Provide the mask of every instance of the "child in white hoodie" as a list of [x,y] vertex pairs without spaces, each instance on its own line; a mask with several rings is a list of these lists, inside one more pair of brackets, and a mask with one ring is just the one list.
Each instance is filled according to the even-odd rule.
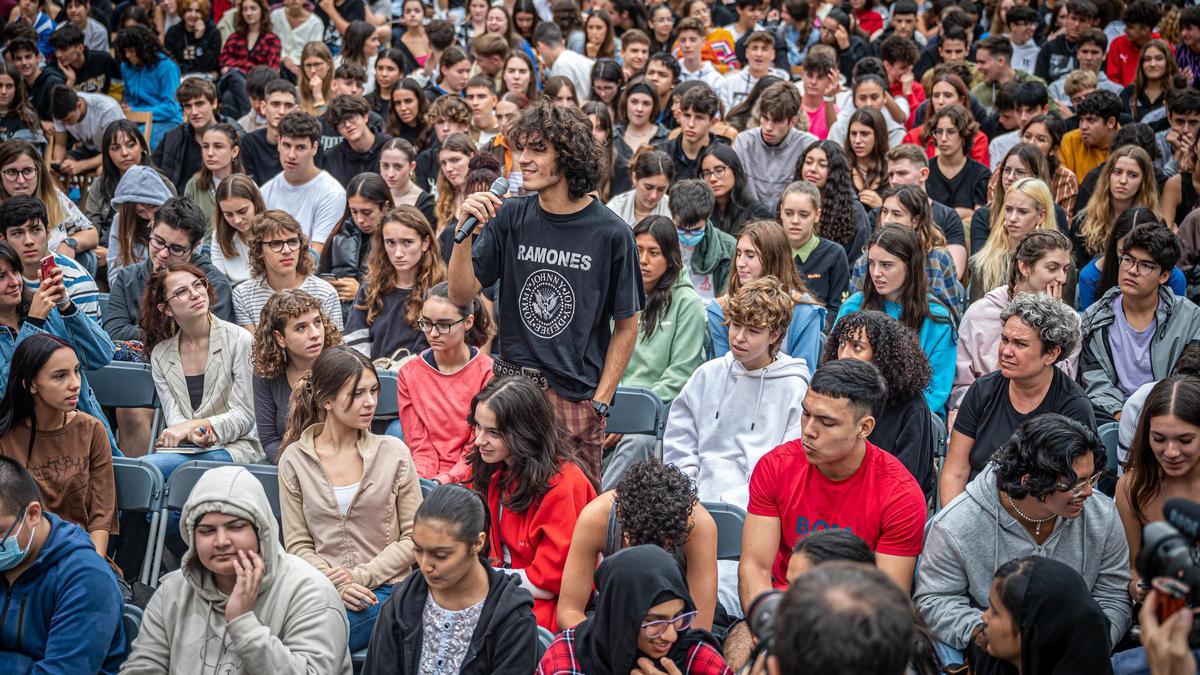
[[730,352],[704,364],[695,371],[671,407],[664,438],[663,456],[666,463],[675,464],[696,482],[700,501],[722,501],[746,508],[748,501],[748,482],[758,459],[775,447],[800,435],[801,406],[811,375],[805,361],[779,352],[792,316],[793,301],[780,282],[769,276],[743,286],[729,301],[724,314],[729,328]]

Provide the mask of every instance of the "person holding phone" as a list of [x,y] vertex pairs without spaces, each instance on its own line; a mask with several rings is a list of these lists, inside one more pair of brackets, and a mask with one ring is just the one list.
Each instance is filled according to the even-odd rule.
[[50,235],[46,207],[35,197],[22,195],[8,199],[0,211],[0,239],[8,241],[20,255],[25,286],[28,291],[36,292],[44,278],[49,278],[54,270],[58,270],[62,277],[67,294],[75,305],[91,318],[100,321],[99,293],[95,280],[79,262],[66,256],[52,253],[49,248]]

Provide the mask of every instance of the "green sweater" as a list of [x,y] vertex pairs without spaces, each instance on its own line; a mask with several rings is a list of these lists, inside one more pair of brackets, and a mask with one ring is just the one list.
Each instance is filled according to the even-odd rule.
[[694,289],[686,271],[682,269],[679,278],[672,288],[672,300],[666,311],[660,314],[655,330],[651,336],[645,337],[643,324],[644,312],[639,317],[639,332],[637,342],[620,384],[624,386],[648,388],[669,404],[679,393],[698,366],[703,362],[706,321],[703,303]]

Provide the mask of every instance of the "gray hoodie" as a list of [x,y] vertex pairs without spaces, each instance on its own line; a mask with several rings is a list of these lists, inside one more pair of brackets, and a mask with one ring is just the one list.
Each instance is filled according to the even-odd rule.
[[733,148],[742,163],[746,173],[746,181],[751,195],[769,210],[773,212],[785,187],[792,182],[797,161],[807,147],[819,139],[807,132],[790,129],[785,139],[777,145],[769,145],[763,140],[761,128],[757,128],[740,134],[734,139]]
[[[112,202],[115,213],[109,232],[107,258],[108,277],[110,284],[114,282],[117,271],[126,264],[122,261],[121,226],[118,205],[126,203],[160,206],[176,194],[173,185],[153,167],[141,165],[131,166],[122,177],[116,188]],[[140,261],[145,259],[146,251],[144,247],[138,247],[142,250],[135,251],[135,258]]]
[[1032,554],[1059,560],[1077,570],[1110,621],[1110,648],[1124,636],[1133,620],[1129,594],[1128,547],[1115,505],[1110,498],[1096,491],[1087,499],[1079,518],[1056,521],[1055,529],[1043,545],[1038,547],[1025,528],[1001,507],[995,465],[989,464],[960,495],[934,517],[927,533],[923,555],[919,561],[914,599],[919,612],[941,640],[959,651],[967,647],[972,630],[981,623],[995,571],[1005,562]]
[[[261,483],[242,466],[228,466],[207,471],[196,484],[181,512],[180,531],[189,548],[181,562],[181,569],[166,575],[146,608],[138,637],[132,645],[131,655],[121,669],[122,675],[186,674],[191,675],[350,675],[352,670],[348,644],[348,624],[342,602],[332,583],[319,571],[300,558],[286,553],[279,541],[279,528]],[[236,515],[252,522],[258,534],[259,552],[266,566],[254,610],[227,623],[224,617],[228,596],[219,589],[212,574],[201,563],[192,542],[195,524],[208,512]]]

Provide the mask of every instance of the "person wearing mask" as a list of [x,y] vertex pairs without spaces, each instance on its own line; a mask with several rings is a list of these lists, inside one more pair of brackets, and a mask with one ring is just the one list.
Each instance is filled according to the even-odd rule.
[[127,654],[127,639],[122,618],[123,599],[118,581],[110,564],[100,556],[83,528],[56,515],[47,508],[35,479],[19,460],[0,455],[0,532],[4,532],[0,547],[0,584],[8,601],[0,614],[7,635],[0,653],[0,669],[7,673],[31,673],[39,670],[116,675]]
[[715,202],[712,189],[706,182],[698,179],[688,179],[674,183],[668,192],[672,218],[677,229],[683,265],[688,271],[694,288],[707,308],[725,288],[731,271],[732,261],[736,247],[736,239],[712,225],[710,218]]
[[404,443],[393,436],[372,434],[369,430],[379,396],[379,381],[374,367],[364,356],[345,346],[334,346],[321,352],[309,372],[301,376],[293,389],[279,463],[279,473],[284,547],[319,570],[337,589],[349,615],[349,650],[354,653],[367,647],[382,602],[391,596],[392,585],[408,575],[415,560],[412,537],[412,518],[421,500],[420,483],[411,457]]
[[198,664],[210,665],[220,672],[247,673],[283,672],[290,669],[342,675],[352,674],[346,615],[338,592],[325,576],[300,557],[287,553],[280,542],[279,527],[261,483],[242,466],[224,466],[206,471],[193,487],[181,512],[181,533],[187,548],[179,569],[166,575],[147,605],[137,637],[121,670],[122,675],[147,675],[195,670]]
[[432,490],[421,503],[413,518],[412,539],[418,571],[393,587],[391,597],[382,603],[362,671],[364,675],[415,675],[432,671],[455,672],[465,675],[528,675],[534,668],[538,651],[534,599],[515,576],[490,566],[487,559],[488,535],[488,513],[476,493],[459,485],[443,485]]

